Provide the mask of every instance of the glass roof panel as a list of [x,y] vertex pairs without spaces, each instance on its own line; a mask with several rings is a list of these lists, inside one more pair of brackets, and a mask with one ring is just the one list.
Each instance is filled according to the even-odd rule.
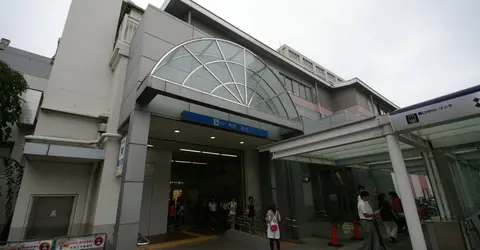
[[254,108],[266,113],[273,114],[283,118],[292,119],[298,118],[298,113],[290,97],[286,92],[285,88],[276,75],[268,65],[248,50],[236,44],[224,40],[212,38],[193,39],[178,46],[167,53],[157,64],[152,72],[152,76],[167,80],[173,83],[195,90],[245,106]]

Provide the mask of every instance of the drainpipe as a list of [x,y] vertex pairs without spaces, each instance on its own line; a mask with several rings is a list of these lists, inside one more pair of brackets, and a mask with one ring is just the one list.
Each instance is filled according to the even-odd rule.
[[104,133],[96,140],[82,140],[63,138],[58,137],[40,136],[31,135],[25,136],[25,140],[27,141],[31,141],[33,140],[38,141],[53,142],[68,143],[72,144],[91,145],[98,145],[102,144],[105,139],[108,138],[120,139],[124,136],[119,134],[113,133]]
[[87,191],[84,208],[83,212],[82,225],[83,228],[82,229],[83,234],[87,234],[87,230],[88,228],[86,225],[89,213],[90,213],[90,204],[92,193],[94,177],[97,169],[98,169],[99,163],[95,163],[92,168],[90,173],[90,177]]

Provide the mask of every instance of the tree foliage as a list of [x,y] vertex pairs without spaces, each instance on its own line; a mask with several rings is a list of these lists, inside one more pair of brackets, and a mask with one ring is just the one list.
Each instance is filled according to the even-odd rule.
[[5,167],[5,174],[7,182],[7,189],[6,195],[7,195],[5,203],[5,214],[7,218],[13,215],[14,207],[18,194],[24,171],[24,167],[14,159],[7,157],[0,157],[0,163],[2,160]]
[[27,83],[22,74],[9,67],[6,63],[0,60],[0,143],[8,140],[11,135],[12,129],[19,121],[22,109],[21,105],[23,100],[22,101],[21,95],[26,91],[28,87]]

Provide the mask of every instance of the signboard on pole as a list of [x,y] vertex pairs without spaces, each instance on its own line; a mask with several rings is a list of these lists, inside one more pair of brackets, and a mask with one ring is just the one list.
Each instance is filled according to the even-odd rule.
[[460,119],[474,116],[480,114],[480,86],[476,86],[453,94],[441,97],[422,103],[394,111],[390,113],[390,118],[392,126],[396,132],[400,132],[418,129],[427,126],[432,126]]
[[104,234],[96,234],[98,235],[93,235],[74,237],[57,238],[56,241],[55,246],[55,250],[71,250],[76,249],[74,250],[83,249],[99,249],[104,248],[105,243],[106,239],[106,235]]
[[116,176],[121,176],[123,173],[124,166],[125,162],[125,158],[126,148],[127,137],[125,137],[121,140],[119,154],[117,164],[116,172]]

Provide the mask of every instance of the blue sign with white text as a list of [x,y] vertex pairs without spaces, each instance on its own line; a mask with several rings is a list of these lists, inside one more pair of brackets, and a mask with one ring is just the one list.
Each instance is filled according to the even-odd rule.
[[182,120],[201,124],[219,128],[232,131],[248,134],[261,137],[268,137],[268,131],[261,129],[248,126],[231,122],[203,115],[187,111],[183,111],[182,116]]

